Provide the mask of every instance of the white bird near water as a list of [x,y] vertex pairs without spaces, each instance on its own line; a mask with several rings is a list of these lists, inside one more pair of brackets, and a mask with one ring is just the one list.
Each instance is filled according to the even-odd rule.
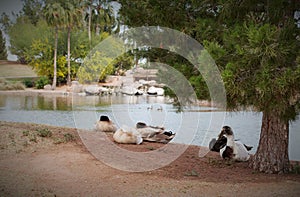
[[244,144],[239,141],[235,141],[234,139],[234,135],[232,129],[228,126],[224,126],[219,136],[225,136],[227,139],[226,146],[225,146],[221,149],[220,150],[220,156],[225,159],[227,158],[232,159],[236,161],[248,161],[250,157],[250,155],[246,148]]

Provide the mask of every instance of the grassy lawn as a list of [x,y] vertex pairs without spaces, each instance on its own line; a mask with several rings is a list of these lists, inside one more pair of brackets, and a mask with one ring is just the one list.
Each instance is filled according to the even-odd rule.
[[36,73],[34,72],[30,66],[17,63],[18,62],[4,61],[0,61],[0,77],[7,78],[22,78],[33,77],[37,77]]

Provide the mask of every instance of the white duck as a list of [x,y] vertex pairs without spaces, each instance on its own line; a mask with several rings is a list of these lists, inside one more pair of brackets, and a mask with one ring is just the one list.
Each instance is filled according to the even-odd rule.
[[134,130],[136,129],[131,129],[125,128],[127,129],[121,128],[120,128],[113,134],[113,138],[115,142],[125,144],[141,144],[143,142],[143,138]]
[[116,131],[113,136],[114,141],[118,143],[129,144],[139,144],[143,142],[144,141],[167,143],[176,135],[171,132],[172,131],[165,131],[163,127],[159,127],[147,126],[145,123],[139,122],[136,124],[136,128],[131,128],[124,126]]
[[140,134],[144,141],[158,142],[163,143],[167,143],[172,139],[174,138],[175,134],[170,131],[165,131],[164,127],[159,127],[149,126],[144,123],[140,122],[139,121],[136,125],[136,129],[139,134]]
[[115,132],[117,129],[113,122],[107,117],[109,116],[102,115],[99,120],[96,124],[95,127],[97,131],[106,132]]
[[227,158],[232,159],[238,161],[248,161],[250,157],[250,155],[247,150],[243,143],[234,140],[234,135],[232,129],[228,126],[224,126],[219,136],[225,136],[227,139],[226,146],[225,146],[221,149],[220,150],[220,156],[225,159]]

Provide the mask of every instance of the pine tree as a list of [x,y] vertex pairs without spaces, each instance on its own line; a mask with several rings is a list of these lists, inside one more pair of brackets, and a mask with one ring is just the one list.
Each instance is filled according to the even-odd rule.
[[[273,0],[275,1],[259,0],[221,1],[210,0],[200,1],[176,0],[164,1],[160,0],[154,1],[147,1],[135,4],[128,0],[119,0],[122,5],[120,12],[121,17],[130,27],[150,25],[158,25],[173,28],[188,34],[203,44],[214,58],[221,72],[226,90],[228,110],[239,110],[243,107],[251,107],[263,114],[259,146],[256,153],[250,162],[250,166],[256,170],[269,173],[289,172],[288,142],[289,136],[289,123],[299,116],[300,94],[299,40],[298,36],[300,29],[295,25],[294,12],[300,6],[299,1]],[[200,80],[194,77],[191,83],[194,87],[200,86]],[[218,50],[222,51],[221,58],[214,57]],[[180,20],[175,19],[179,16]]]
[[6,43],[5,38],[4,39],[1,29],[0,32],[0,60],[7,60],[7,52],[5,44]]

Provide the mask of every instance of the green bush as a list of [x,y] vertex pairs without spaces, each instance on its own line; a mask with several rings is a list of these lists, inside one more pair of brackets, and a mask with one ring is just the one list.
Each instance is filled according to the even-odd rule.
[[64,140],[67,142],[74,141],[75,140],[75,136],[69,133],[65,133],[67,134],[64,134]]
[[36,88],[39,89],[43,89],[45,85],[47,85],[49,82],[48,78],[44,76],[40,77],[36,82]]
[[26,88],[30,88],[34,87],[34,81],[31,79],[25,79],[23,80],[23,84],[24,84]]
[[48,129],[38,129],[37,131],[37,135],[40,137],[51,137],[52,136],[52,132]]

